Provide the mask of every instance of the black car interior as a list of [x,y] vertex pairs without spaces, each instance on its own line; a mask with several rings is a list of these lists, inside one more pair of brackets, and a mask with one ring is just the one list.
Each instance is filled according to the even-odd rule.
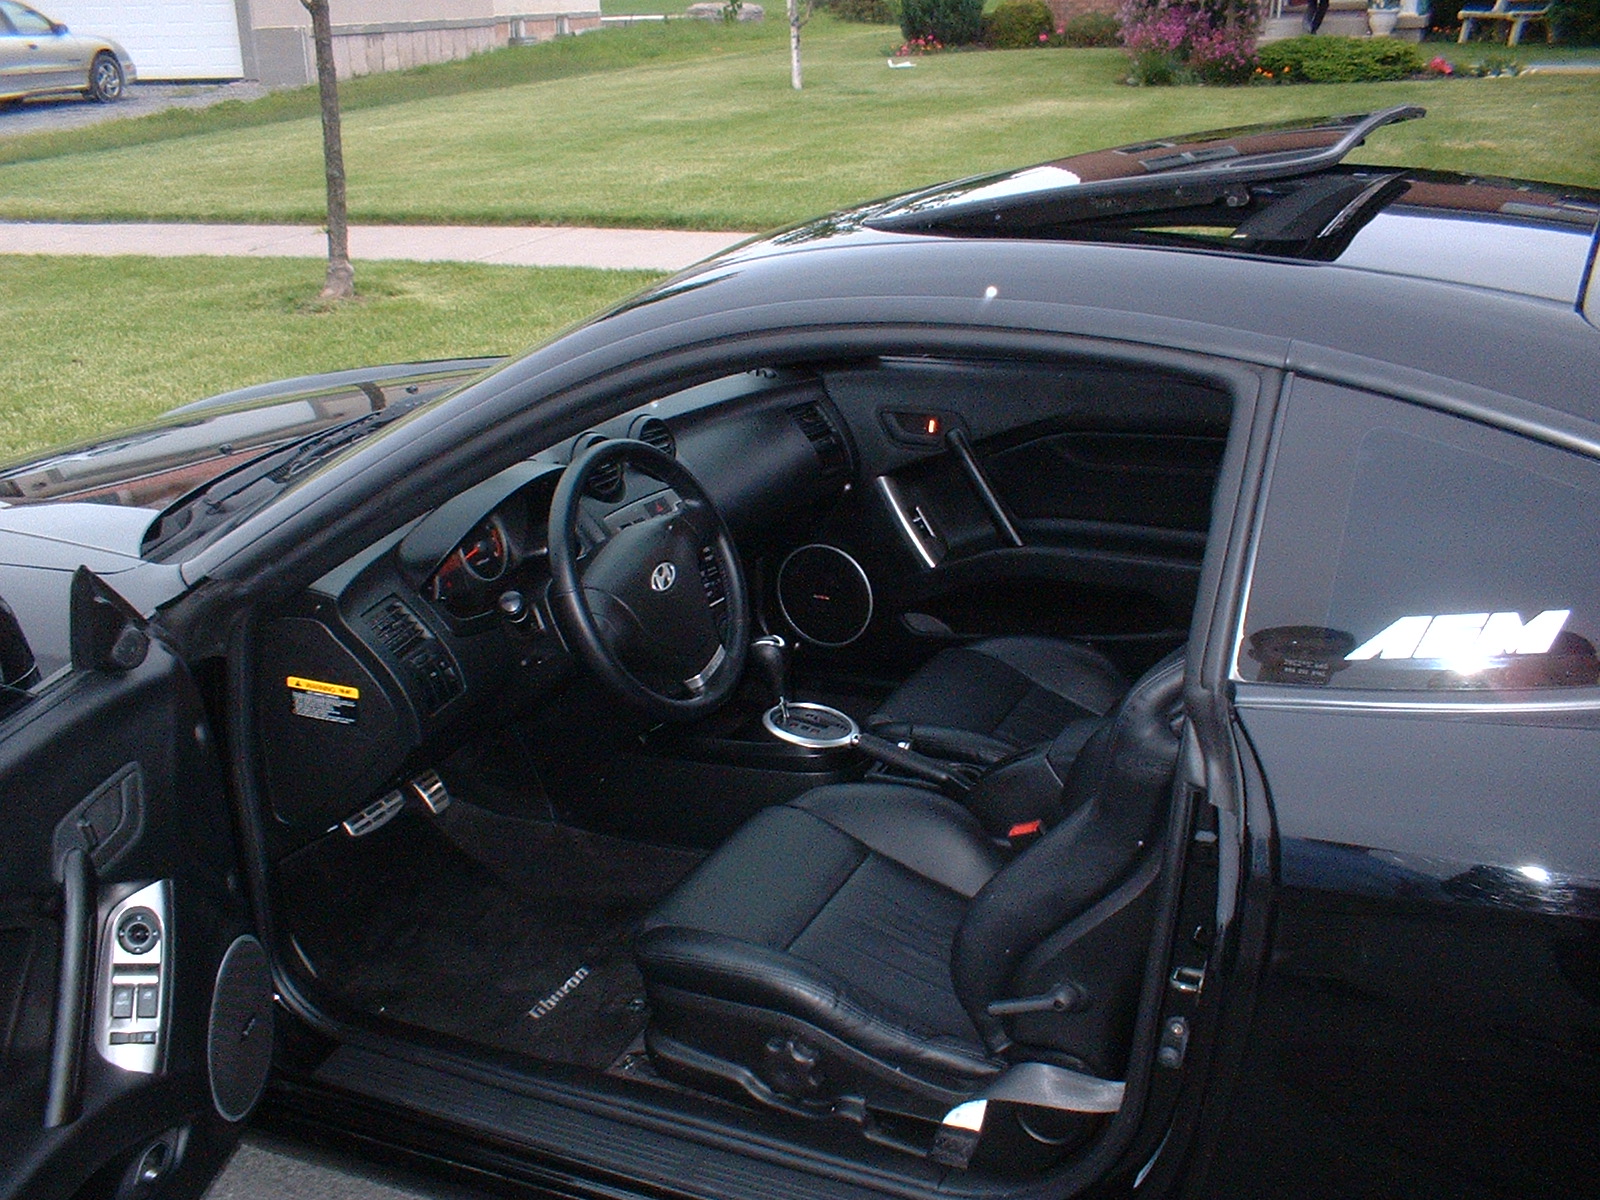
[[[279,964],[329,1018],[670,1105],[711,1104],[727,1123],[780,1120],[797,1146],[853,1129],[863,1153],[1008,1173],[1059,1161],[1084,1145],[1118,1104],[1159,908],[1157,887],[1182,720],[1183,654],[1232,405],[1225,385],[1200,375],[1112,361],[885,358],[744,372],[663,396],[521,461],[399,529],[256,622],[253,712]],[[963,1144],[948,1115],[985,1094],[1003,1103],[1014,1135],[1004,1155]]]

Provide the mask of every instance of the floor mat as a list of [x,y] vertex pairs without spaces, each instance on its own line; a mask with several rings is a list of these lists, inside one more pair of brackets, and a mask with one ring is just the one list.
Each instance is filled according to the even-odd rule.
[[700,859],[696,853],[649,846],[551,824],[505,817],[458,802],[435,821],[408,813],[359,841],[335,835],[285,864],[283,878],[296,940],[322,980],[356,1006],[430,1029],[521,1054],[603,1070],[627,1049],[644,1025],[643,987],[629,950],[629,936],[641,917]]

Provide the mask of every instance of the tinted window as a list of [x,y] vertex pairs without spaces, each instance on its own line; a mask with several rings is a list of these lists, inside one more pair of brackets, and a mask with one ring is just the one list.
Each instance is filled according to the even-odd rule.
[[1235,670],[1242,680],[1351,688],[1481,690],[1590,686],[1600,683],[1600,462],[1486,426],[1390,400],[1299,379],[1283,418]]

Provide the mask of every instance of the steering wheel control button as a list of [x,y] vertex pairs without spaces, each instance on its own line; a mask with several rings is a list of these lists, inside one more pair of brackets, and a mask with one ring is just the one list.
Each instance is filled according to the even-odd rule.
[[840,748],[852,745],[860,732],[856,722],[846,714],[829,706],[806,702],[773,705],[763,717],[763,725],[775,737],[784,742],[815,750]]
[[135,955],[144,955],[154,948],[160,937],[160,927],[155,915],[146,909],[134,909],[125,914],[118,923],[115,935],[120,946],[129,953]]

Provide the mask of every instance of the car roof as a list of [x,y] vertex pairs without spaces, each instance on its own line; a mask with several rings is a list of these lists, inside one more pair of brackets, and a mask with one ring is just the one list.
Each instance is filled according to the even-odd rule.
[[[1425,116],[1417,106],[1400,106],[1374,113],[1303,120],[1184,135],[1080,154],[1017,170],[961,180],[867,205],[826,219],[829,230],[858,228],[949,237],[1111,243],[1338,264],[1352,269],[1487,288],[1578,306],[1582,299],[1600,228],[1600,190],[1488,176],[1347,163],[1348,154],[1387,126]],[[800,226],[790,236],[803,241],[811,227]]]

